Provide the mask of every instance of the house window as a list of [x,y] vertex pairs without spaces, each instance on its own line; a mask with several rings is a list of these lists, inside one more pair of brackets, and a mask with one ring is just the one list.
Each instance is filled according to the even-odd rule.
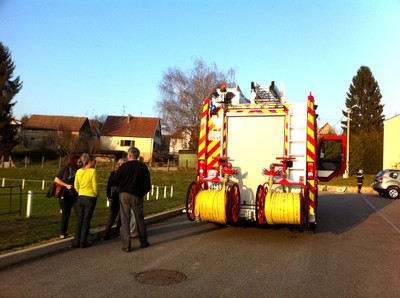
[[120,145],[120,146],[125,147],[130,147],[135,145],[135,141],[131,140],[121,140]]

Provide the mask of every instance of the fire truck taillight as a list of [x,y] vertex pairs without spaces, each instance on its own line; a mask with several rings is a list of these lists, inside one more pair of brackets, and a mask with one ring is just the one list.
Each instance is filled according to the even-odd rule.
[[308,162],[307,165],[307,179],[314,179],[315,175],[314,168],[314,163],[312,162]]
[[198,163],[199,171],[199,175],[200,177],[204,177],[205,171],[205,164],[204,160],[199,160],[199,165]]

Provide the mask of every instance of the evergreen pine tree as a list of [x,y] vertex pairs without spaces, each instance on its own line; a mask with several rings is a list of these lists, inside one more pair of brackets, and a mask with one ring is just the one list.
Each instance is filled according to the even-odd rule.
[[[347,118],[348,109],[350,109],[351,114],[350,115],[351,120],[350,123],[350,133],[361,131],[366,131],[368,132],[374,130],[383,131],[383,123],[384,119],[383,110],[384,105],[380,103],[382,97],[379,86],[372,74],[371,70],[366,66],[361,66],[357,72],[357,75],[353,77],[353,81],[349,88],[349,92],[347,92],[346,105],[346,111],[342,111],[343,115]],[[342,121],[343,125],[342,127],[346,132],[347,128],[347,121]]]
[[13,80],[13,74],[15,67],[11,57],[10,51],[0,41],[0,156],[11,154],[12,148],[19,142],[16,138],[18,126],[11,123],[13,118],[12,110],[16,102],[12,101],[14,96],[19,92],[22,87],[19,76]]
[[[350,174],[354,173],[361,167],[365,172],[371,174],[376,173],[382,168],[383,152],[383,123],[384,119],[383,110],[384,105],[379,102],[382,98],[379,86],[368,66],[361,66],[354,77],[347,93],[346,102],[347,111],[342,111],[343,115],[347,118],[350,110],[350,144],[350,156],[349,160],[350,170]],[[347,121],[342,121],[343,132],[347,133]]]

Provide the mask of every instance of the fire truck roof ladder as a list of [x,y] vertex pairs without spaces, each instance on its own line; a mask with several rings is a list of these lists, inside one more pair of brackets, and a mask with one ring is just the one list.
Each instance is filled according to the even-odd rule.
[[291,105],[289,113],[289,122],[288,151],[288,156],[296,158],[293,162],[293,167],[289,168],[289,178],[296,181],[300,181],[300,177],[305,178],[306,170],[304,166],[306,163],[306,147],[307,125],[307,107],[306,103],[296,103]]

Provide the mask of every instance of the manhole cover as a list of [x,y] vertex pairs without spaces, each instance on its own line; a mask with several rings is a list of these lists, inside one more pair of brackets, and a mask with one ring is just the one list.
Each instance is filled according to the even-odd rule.
[[157,270],[152,270],[139,273],[136,274],[135,277],[136,280],[141,283],[155,285],[169,285],[179,283],[186,280],[187,279],[186,275],[180,272],[171,270],[166,270],[161,269]]

